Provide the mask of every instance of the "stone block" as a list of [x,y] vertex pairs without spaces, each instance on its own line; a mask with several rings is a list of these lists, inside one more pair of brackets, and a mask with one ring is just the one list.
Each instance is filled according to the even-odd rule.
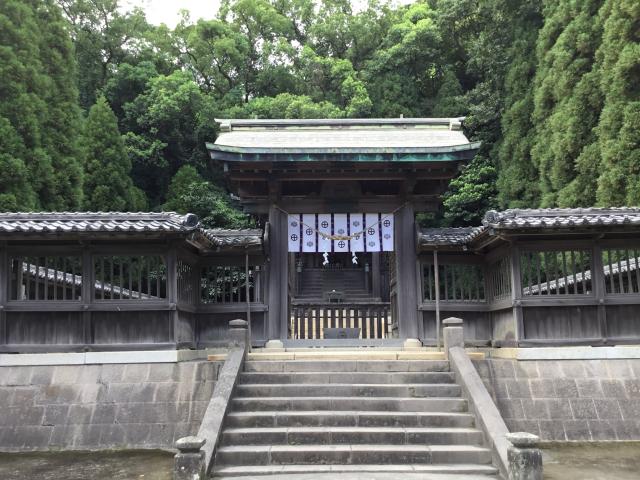
[[132,391],[132,385],[124,383],[111,383],[105,391],[103,391],[102,396],[99,397],[99,401],[106,403],[124,403],[129,402]]
[[550,399],[546,400],[547,404],[547,408],[549,413],[550,419],[555,420],[569,420],[573,419],[573,411],[572,411],[569,399]]
[[609,373],[608,377],[613,379],[634,378],[634,373],[630,365],[626,359],[612,359],[605,362]]
[[586,374],[588,378],[607,378],[609,374],[606,365],[607,361],[599,360],[589,360],[587,361],[583,361],[583,366],[585,370]]
[[48,426],[65,425],[67,422],[69,409],[69,405],[47,405],[45,409],[44,416],[42,422],[43,425]]
[[619,404],[623,419],[632,421],[636,420],[640,420],[640,398],[636,398],[634,399],[630,399],[620,400]]
[[52,427],[49,446],[53,448],[65,448],[73,446],[73,440],[74,428],[66,425],[56,425]]
[[539,423],[540,432],[540,436],[542,440],[547,441],[566,441],[566,436],[563,425],[563,422],[559,421],[549,420],[541,420]]
[[93,413],[94,404],[73,404],[69,406],[68,417],[68,424],[90,424]]
[[558,363],[563,375],[563,377],[576,379],[577,378],[586,378],[586,373],[582,361],[574,360],[565,360]]
[[125,439],[126,443],[129,448],[141,448],[145,446],[149,438],[150,433],[151,429],[149,424],[141,423],[132,423],[125,426]]
[[615,440],[617,437],[616,432],[614,427],[610,421],[602,420],[589,420],[588,423],[589,429],[591,433],[591,437],[593,441],[608,441]]
[[630,398],[640,398],[640,378],[638,379],[627,379],[623,380],[627,395]]
[[171,423],[158,423],[150,425],[149,437],[148,438],[147,447],[160,448],[165,448],[173,444],[173,440],[175,432],[175,426]]
[[538,370],[538,366],[536,361],[517,361],[514,365],[516,378],[527,379],[537,378],[541,376],[540,375]]
[[177,401],[179,388],[179,383],[175,382],[165,382],[161,383],[155,383],[154,402],[173,402]]
[[11,405],[14,393],[14,388],[12,387],[4,386],[0,386],[0,405]]
[[77,381],[78,383],[87,384],[96,384],[100,381],[101,375],[102,365],[84,365],[76,368],[80,369],[79,370]]
[[106,364],[102,366],[100,374],[100,382],[107,384],[115,383],[119,383],[123,382],[123,378],[125,369],[125,365],[121,364]]
[[505,418],[524,418],[524,410],[522,407],[522,400],[518,399],[511,400],[509,399],[498,399],[496,403],[501,415]]
[[575,380],[571,379],[556,378],[554,381],[554,387],[556,392],[556,396],[562,398],[577,398],[579,395]]
[[148,377],[148,382],[174,382],[179,379],[177,375],[178,371],[177,364],[173,363],[167,363],[165,364],[155,364],[150,366]]
[[55,368],[54,366],[41,366],[33,368],[31,377],[30,382],[33,385],[47,385],[51,383],[53,378],[53,375]]
[[564,374],[557,361],[550,361],[547,360],[543,361],[538,361],[537,364],[539,373],[541,378],[549,378],[554,379],[559,378],[563,378]]
[[506,383],[509,398],[531,398],[531,392],[529,386],[529,381],[524,379],[519,380],[508,380]]
[[593,400],[591,399],[570,399],[570,402],[573,413],[574,419],[596,419],[598,418]]
[[589,398],[594,398],[603,397],[603,393],[601,388],[600,383],[597,379],[584,379],[576,379],[576,384],[578,391],[580,397]]
[[38,389],[35,400],[35,404],[68,404],[75,403],[80,396],[81,390],[78,386],[69,384],[64,385],[48,385]]
[[531,394],[533,398],[555,398],[555,390],[554,383],[552,379],[532,379],[529,383]]
[[155,384],[151,383],[141,383],[139,384],[130,384],[130,393],[128,399],[129,402],[136,403],[152,403],[154,399],[155,395]]
[[209,381],[202,381],[195,384],[195,386],[192,398],[195,401],[209,401],[212,395],[216,383]]
[[104,396],[107,386],[103,384],[93,383],[85,383],[80,386],[81,390],[78,402],[89,404],[87,403],[97,403],[99,398],[104,398]]
[[38,390],[36,387],[27,386],[23,387],[13,387],[13,394],[10,405],[15,406],[25,406],[34,405]]
[[640,359],[630,359],[629,358],[628,363],[633,372],[634,379],[635,378],[640,378]]
[[54,370],[52,382],[54,384],[77,384],[80,372],[83,367],[75,365],[57,365]]
[[116,406],[115,404],[98,404],[94,407],[92,420],[91,420],[93,424],[111,424],[115,422]]
[[101,431],[100,441],[100,445],[104,447],[118,447],[126,445],[126,431],[124,425],[115,424],[104,426]]
[[603,379],[599,381],[605,398],[627,398],[627,393],[624,384],[621,380],[613,379]]
[[622,416],[618,401],[619,400],[613,399],[594,399],[594,405],[599,419],[614,420],[618,419],[622,419]]
[[138,383],[142,382],[146,382],[148,379],[150,368],[149,364],[127,364],[125,368],[123,376],[123,382]]
[[2,423],[5,426],[27,426],[42,425],[42,422],[44,414],[44,407],[39,406],[21,405],[23,406],[2,407]]
[[30,385],[30,381],[32,374],[32,367],[1,367],[0,372],[0,385],[15,386],[25,386]]
[[491,361],[492,373],[495,378],[515,378],[515,374],[514,361],[510,360],[492,359]]
[[564,422],[564,426],[566,435],[568,441],[588,441],[592,440],[591,435],[589,428],[588,422],[585,420],[568,420]]
[[540,400],[522,399],[522,405],[524,412],[524,418],[532,420],[545,420],[550,418],[549,413],[547,409],[547,402],[544,400]]
[[52,431],[52,427],[46,426],[27,426],[21,425],[15,427],[13,430],[13,435],[17,441],[15,445],[23,450],[39,450],[47,448],[49,445]]
[[509,393],[507,389],[507,382],[511,380],[496,379],[492,381],[493,392],[494,392],[495,398],[509,398]]
[[78,425],[74,432],[73,444],[74,448],[84,449],[93,447],[94,448],[99,445],[102,432],[102,426],[87,424],[85,425]]

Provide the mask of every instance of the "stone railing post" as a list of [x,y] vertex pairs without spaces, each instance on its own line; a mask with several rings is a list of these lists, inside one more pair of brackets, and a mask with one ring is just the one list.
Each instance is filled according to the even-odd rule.
[[248,351],[250,344],[248,326],[248,322],[243,319],[234,319],[229,322],[229,328],[230,346],[234,347],[245,346]]
[[506,434],[507,439],[512,445],[508,447],[507,453],[508,461],[508,480],[543,480],[543,471],[542,452],[538,447],[539,437],[533,434],[522,432],[515,432]]
[[449,359],[449,348],[458,347],[464,348],[463,327],[463,320],[459,318],[451,317],[443,321],[444,328],[443,331],[443,338],[445,358]]
[[194,436],[180,438],[176,443],[176,447],[179,451],[175,456],[173,478],[175,480],[206,480],[206,474],[205,452],[202,449],[207,440]]

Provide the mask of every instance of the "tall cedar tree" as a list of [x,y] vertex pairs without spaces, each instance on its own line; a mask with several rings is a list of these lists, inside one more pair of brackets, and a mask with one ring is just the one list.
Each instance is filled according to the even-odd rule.
[[601,87],[605,97],[603,111],[597,128],[599,149],[602,162],[598,181],[597,200],[600,205],[640,205],[640,3],[636,0],[607,0],[605,7],[609,13],[604,25],[603,41],[599,54],[602,58]]
[[53,210],[72,210],[80,207],[82,199],[82,170],[78,139],[81,119],[78,105],[73,48],[69,37],[68,26],[57,6],[51,0],[0,0],[0,123],[1,139],[0,208],[24,210],[38,209]]
[[601,40],[601,31],[597,15],[603,0],[587,0],[579,2],[569,2],[562,0],[546,0],[544,9],[545,23],[538,36],[537,47],[538,68],[534,84],[534,103],[533,118],[535,133],[530,157],[538,169],[542,207],[571,206],[579,202],[576,198],[566,198],[567,188],[576,176],[576,162],[596,123],[598,109],[593,110],[592,102],[598,103],[599,90],[591,88],[593,84],[588,78],[582,81],[592,70],[595,54]]
[[95,105],[90,109],[85,127],[83,140],[85,156],[85,198],[84,209],[92,211],[119,211],[142,210],[145,206],[144,194],[134,186],[130,177],[131,169],[131,162],[127,155],[123,140],[118,129],[116,117],[104,97],[99,97]]

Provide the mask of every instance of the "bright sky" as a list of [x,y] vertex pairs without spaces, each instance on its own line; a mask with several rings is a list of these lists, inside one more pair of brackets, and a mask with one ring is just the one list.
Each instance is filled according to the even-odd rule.
[[[164,23],[170,27],[174,27],[178,23],[180,18],[179,11],[184,9],[189,11],[192,20],[195,21],[201,18],[208,19],[214,18],[219,7],[220,0],[122,0],[123,10],[127,10],[135,6],[140,6],[145,12],[148,21],[153,24],[157,25]],[[415,0],[396,0],[395,3],[400,4],[405,4],[410,3]],[[353,0],[352,2],[356,8],[366,0]]]

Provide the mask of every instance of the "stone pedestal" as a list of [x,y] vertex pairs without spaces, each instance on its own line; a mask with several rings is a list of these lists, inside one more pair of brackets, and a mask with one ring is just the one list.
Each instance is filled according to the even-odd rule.
[[272,351],[284,351],[284,345],[282,341],[280,340],[270,340],[268,341],[267,341],[264,348],[269,350]]
[[206,480],[206,475],[205,452],[201,449],[207,440],[193,436],[189,436],[177,440],[176,447],[179,451],[175,456],[174,467],[173,480]]
[[243,319],[234,319],[229,322],[229,334],[231,346],[236,346],[246,345],[248,351],[250,348],[250,343],[248,327],[248,322]]
[[542,452],[538,447],[539,437],[530,433],[522,432],[514,432],[506,435],[507,440],[513,445],[509,446],[507,452],[509,471],[509,480],[543,480],[543,473]]
[[444,328],[443,331],[444,352],[447,359],[449,358],[449,349],[453,347],[460,347],[464,348],[463,325],[463,320],[459,318],[451,317],[443,321]]
[[406,339],[403,344],[403,349],[406,350],[418,350],[422,348],[422,344],[421,340],[409,338],[411,339]]

